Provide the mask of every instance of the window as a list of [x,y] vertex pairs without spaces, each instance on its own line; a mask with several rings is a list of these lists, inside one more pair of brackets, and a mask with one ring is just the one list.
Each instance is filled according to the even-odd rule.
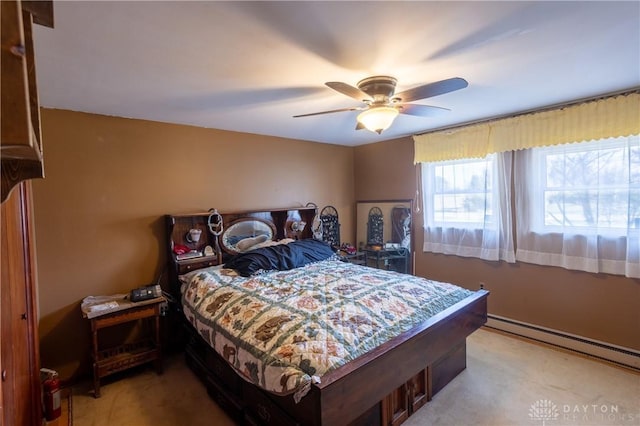
[[638,185],[640,181],[640,148],[636,146],[627,146],[625,139],[609,139],[601,141],[534,149],[533,166],[542,170],[542,181],[537,183],[541,189],[536,195],[541,198],[536,204],[542,207],[537,211],[535,228],[543,232],[552,232],[564,229],[579,233],[587,229],[596,227],[604,234],[626,235],[628,226],[640,228],[640,195]]
[[513,262],[515,259],[512,239],[510,205],[511,153],[491,154],[483,159],[469,159],[430,163],[423,163],[422,170],[424,195],[423,199],[424,209],[425,236],[423,250],[469,257],[477,257],[488,260],[505,260]]
[[[424,251],[493,260],[520,261],[597,273],[602,272],[640,278],[640,137],[633,136],[528,149],[490,155],[485,158],[423,163]],[[512,190],[515,195],[515,239],[512,234],[511,201]],[[513,163],[513,188],[511,181]]]
[[517,259],[528,262],[588,271],[622,274],[629,276],[640,276],[638,234],[640,230],[640,144],[638,136],[624,138],[613,138],[594,141],[532,149],[516,152],[515,168],[517,243]]
[[[494,207],[493,184],[493,155],[480,160],[460,160],[437,163],[430,163],[427,168],[428,172],[429,187],[432,188],[430,201],[424,209],[430,213],[430,223],[436,226],[447,226],[463,228],[478,229],[485,227],[485,221],[493,216]],[[491,227],[495,228],[494,222]]]

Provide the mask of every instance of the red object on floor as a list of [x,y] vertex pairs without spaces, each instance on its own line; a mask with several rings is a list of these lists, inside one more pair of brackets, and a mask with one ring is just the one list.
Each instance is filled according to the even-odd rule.
[[43,384],[44,398],[45,418],[49,421],[56,419],[61,415],[61,405],[60,382],[56,374],[46,379]]

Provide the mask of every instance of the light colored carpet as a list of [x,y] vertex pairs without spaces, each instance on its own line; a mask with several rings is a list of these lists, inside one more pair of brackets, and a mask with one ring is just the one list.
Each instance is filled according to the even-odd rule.
[[[467,368],[428,403],[405,422],[405,426],[448,425],[504,425],[577,426],[640,425],[640,374],[570,353],[484,329],[480,329],[468,338]],[[90,392],[92,383],[84,383],[73,389],[74,426],[98,426],[117,425],[146,426],[203,425],[230,426],[234,424],[208,396],[204,387],[186,366],[181,355],[165,360],[165,373],[159,376],[150,368],[142,368],[115,380],[103,379],[102,398],[94,399]]]

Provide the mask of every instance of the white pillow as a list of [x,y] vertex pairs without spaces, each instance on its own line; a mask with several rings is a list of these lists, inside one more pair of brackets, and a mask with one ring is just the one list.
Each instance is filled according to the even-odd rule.
[[246,251],[257,244],[265,242],[269,239],[268,235],[264,234],[254,237],[244,238],[236,243],[236,247],[238,251],[242,252]]

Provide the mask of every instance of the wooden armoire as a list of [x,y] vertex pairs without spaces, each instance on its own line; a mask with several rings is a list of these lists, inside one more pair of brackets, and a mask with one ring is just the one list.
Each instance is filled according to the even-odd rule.
[[1,104],[0,171],[1,183],[0,238],[0,426],[43,425],[41,396],[39,348],[37,326],[38,322],[35,241],[33,227],[30,179],[44,177],[39,105],[36,81],[32,27],[34,23],[53,27],[53,5],[51,1],[37,1],[1,0],[0,5],[1,31]]

